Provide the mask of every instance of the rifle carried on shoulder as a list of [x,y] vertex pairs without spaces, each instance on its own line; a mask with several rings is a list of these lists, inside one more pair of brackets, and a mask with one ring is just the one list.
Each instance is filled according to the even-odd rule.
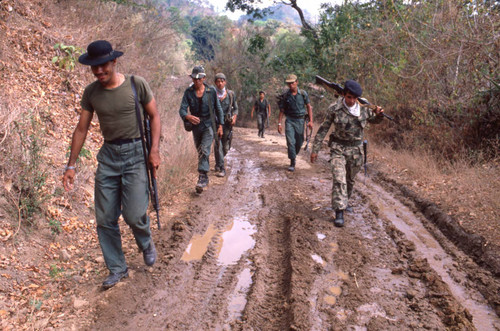
[[157,216],[157,224],[159,230],[161,227],[159,213],[159,200],[156,179],[153,174],[153,169],[150,168],[148,160],[151,147],[152,140],[150,122],[148,114],[144,110],[144,129],[141,124],[141,120],[139,104],[135,83],[134,76],[131,76],[132,89],[134,94],[136,112],[141,139],[144,158],[145,163],[149,189],[151,196],[151,200]]
[[[337,84],[338,83],[331,82],[322,77],[316,74],[315,79],[316,84],[320,84],[325,86],[340,95],[343,95],[344,89],[341,85]],[[374,105],[370,103],[367,99],[359,97],[357,99],[360,104],[369,108],[373,110],[375,110],[377,106]],[[382,115],[388,119],[392,121],[394,121],[393,117],[382,112]]]

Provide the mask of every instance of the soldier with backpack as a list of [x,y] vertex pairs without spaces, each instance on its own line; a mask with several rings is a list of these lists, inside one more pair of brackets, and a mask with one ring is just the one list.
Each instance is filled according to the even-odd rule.
[[185,90],[179,111],[180,116],[184,122],[185,129],[192,132],[195,145],[198,152],[198,166],[199,178],[195,188],[197,193],[201,193],[208,184],[209,158],[212,143],[215,137],[216,145],[218,145],[218,140],[215,136],[222,137],[223,132],[222,130],[223,118],[222,109],[214,87],[208,86],[205,82],[206,75],[203,66],[195,66],[190,76],[192,80],[192,84]]
[[312,109],[307,92],[298,88],[298,80],[296,75],[291,74],[286,77],[285,83],[290,87],[287,91],[278,97],[278,102],[280,111],[278,125],[278,132],[282,134],[282,128],[281,123],[283,116],[286,116],[285,127],[285,132],[290,163],[288,170],[292,172],[295,170],[296,160],[296,156],[299,152],[304,141],[304,129],[306,112],[309,117],[309,123],[307,124],[312,130],[313,126],[313,120]]
[[256,112],[258,129],[258,137],[264,138],[265,125],[266,121],[270,116],[271,110],[271,106],[265,98],[265,92],[260,90],[259,95],[259,99],[256,100],[252,108],[251,115],[252,120],[253,118],[254,111]]
[[231,146],[232,134],[232,130],[238,114],[238,107],[234,91],[226,89],[226,76],[222,73],[217,73],[215,76],[215,87],[219,101],[222,107],[224,119],[223,132],[220,143],[215,145],[215,155],[216,167],[215,165],[216,176],[221,177],[225,176],[224,158]]

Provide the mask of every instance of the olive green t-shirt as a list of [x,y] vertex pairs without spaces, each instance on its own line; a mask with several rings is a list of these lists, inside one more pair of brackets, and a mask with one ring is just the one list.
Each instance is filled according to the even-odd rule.
[[[111,89],[106,89],[97,81],[90,84],[85,88],[80,104],[83,109],[97,114],[103,136],[106,141],[111,141],[117,139],[127,139],[140,137],[140,132],[138,127],[134,96],[132,89],[130,75],[125,75],[125,81],[118,87]],[[153,98],[153,94],[148,84],[145,79],[139,76],[134,76],[139,102],[141,117],[143,116],[143,106],[149,103]]]

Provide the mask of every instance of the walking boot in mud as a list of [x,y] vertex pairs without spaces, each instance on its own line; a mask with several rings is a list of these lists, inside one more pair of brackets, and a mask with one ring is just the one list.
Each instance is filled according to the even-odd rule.
[[336,227],[343,227],[344,225],[343,210],[337,210],[336,213],[335,220],[334,218],[333,222]]
[[363,141],[364,129],[368,123],[379,124],[383,119],[383,109],[377,106],[375,110],[363,106],[356,100],[362,95],[362,88],[358,83],[352,80],[348,80],[344,86],[343,96],[339,97],[336,103],[329,107],[328,114],[318,130],[314,140],[312,152],[310,158],[312,164],[316,160],[324,138],[327,133],[333,124],[334,130],[330,137],[331,165],[333,181],[332,190],[332,209],[336,210],[335,225],[340,227],[344,225],[343,214],[344,210],[353,209],[348,203],[351,196],[355,182],[355,177],[360,170],[363,164]]
[[208,175],[206,174],[201,173],[199,176],[198,182],[197,183],[195,189],[197,193],[202,193],[205,187],[207,187],[209,182]]

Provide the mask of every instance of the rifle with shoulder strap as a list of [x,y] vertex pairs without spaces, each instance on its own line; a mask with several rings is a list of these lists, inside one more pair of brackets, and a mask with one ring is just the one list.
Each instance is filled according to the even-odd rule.
[[[212,124],[212,127],[214,132],[215,142],[215,146],[217,152],[219,149],[220,140],[217,133],[217,125],[215,117],[213,101],[215,100],[212,98],[214,100],[210,100],[209,105],[209,111]],[[216,92],[214,88],[210,87],[208,87],[211,94],[212,94],[217,98]]]
[[[344,90],[344,88],[340,85],[333,82],[331,82],[322,77],[316,74],[315,79],[316,77],[316,82],[317,84],[321,84],[333,90],[337,93],[341,95],[343,94]],[[367,99],[359,97],[357,99],[360,104],[373,110],[374,110],[378,107],[369,102]],[[394,121],[393,117],[382,112],[382,115],[388,119],[392,121]]]
[[148,114],[144,110],[144,128],[142,127],[141,122],[141,117],[139,104],[137,92],[135,84],[134,76],[131,76],[131,83],[134,96],[135,105],[138,124],[139,129],[141,136],[142,147],[143,151],[146,168],[146,173],[148,181],[148,186],[151,196],[152,203],[157,215],[157,221],[158,229],[161,229],[161,226],[159,214],[159,201],[156,178],[153,175],[153,170],[150,168],[148,160],[151,147],[151,130],[149,118]]

